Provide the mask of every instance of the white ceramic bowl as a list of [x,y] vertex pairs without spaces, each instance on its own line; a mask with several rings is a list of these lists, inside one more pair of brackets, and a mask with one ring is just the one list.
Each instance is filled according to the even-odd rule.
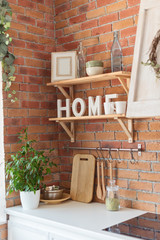
[[101,67],[97,66],[99,67],[90,67],[86,68],[86,72],[88,76],[96,75],[101,74],[103,73],[103,69],[105,68]]

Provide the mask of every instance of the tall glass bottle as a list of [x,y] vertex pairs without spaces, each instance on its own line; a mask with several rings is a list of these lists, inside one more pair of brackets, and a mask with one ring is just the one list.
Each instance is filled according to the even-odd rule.
[[118,33],[116,30],[114,33],[114,37],[113,44],[111,50],[111,68],[112,72],[122,71],[122,50],[118,37]]
[[85,61],[85,57],[83,49],[82,43],[81,41],[78,49],[78,64],[77,62],[78,68],[78,75],[79,79],[81,77],[85,77],[86,75]]

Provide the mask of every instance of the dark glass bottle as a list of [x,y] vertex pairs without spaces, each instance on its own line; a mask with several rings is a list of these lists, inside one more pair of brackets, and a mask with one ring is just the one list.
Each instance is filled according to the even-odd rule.
[[111,50],[111,68],[112,72],[115,72],[122,71],[122,50],[118,37],[118,33],[116,30],[114,33],[114,37],[113,44]]

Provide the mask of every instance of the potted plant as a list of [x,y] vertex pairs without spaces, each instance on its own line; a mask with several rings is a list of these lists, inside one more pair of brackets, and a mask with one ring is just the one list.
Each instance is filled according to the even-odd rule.
[[[37,141],[28,139],[27,129],[23,129],[19,134],[19,143],[23,144],[21,148],[15,155],[11,155],[11,161],[6,162],[6,176],[9,180],[8,193],[13,193],[11,192],[20,190],[20,197],[22,205],[24,209],[32,209],[37,208],[39,203],[40,197],[40,187],[45,187],[45,184],[43,182],[45,175],[51,174],[51,167],[56,165],[51,161],[49,157],[44,154],[44,151],[39,151],[34,148],[32,144]],[[50,152],[54,151],[51,148]]]

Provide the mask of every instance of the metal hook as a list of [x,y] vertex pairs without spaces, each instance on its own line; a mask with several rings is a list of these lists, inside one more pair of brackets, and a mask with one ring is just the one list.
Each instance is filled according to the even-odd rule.
[[111,153],[111,149],[109,149],[109,157],[108,161],[109,163],[113,163],[113,159]]
[[105,159],[105,158],[102,152],[102,150],[101,143],[99,141],[100,149],[101,157],[104,161]]
[[98,147],[97,146],[96,150],[99,160],[101,159],[101,158],[98,151]]
[[102,152],[101,147],[100,149],[101,157],[103,161],[105,160],[104,156]]
[[121,162],[119,150],[117,147],[118,158],[118,162],[120,165]]
[[131,164],[135,164],[136,162],[134,158],[132,149],[130,150],[131,156],[131,161],[130,159]]
[[65,146],[68,153],[69,151],[69,144],[65,144],[67,145]]

